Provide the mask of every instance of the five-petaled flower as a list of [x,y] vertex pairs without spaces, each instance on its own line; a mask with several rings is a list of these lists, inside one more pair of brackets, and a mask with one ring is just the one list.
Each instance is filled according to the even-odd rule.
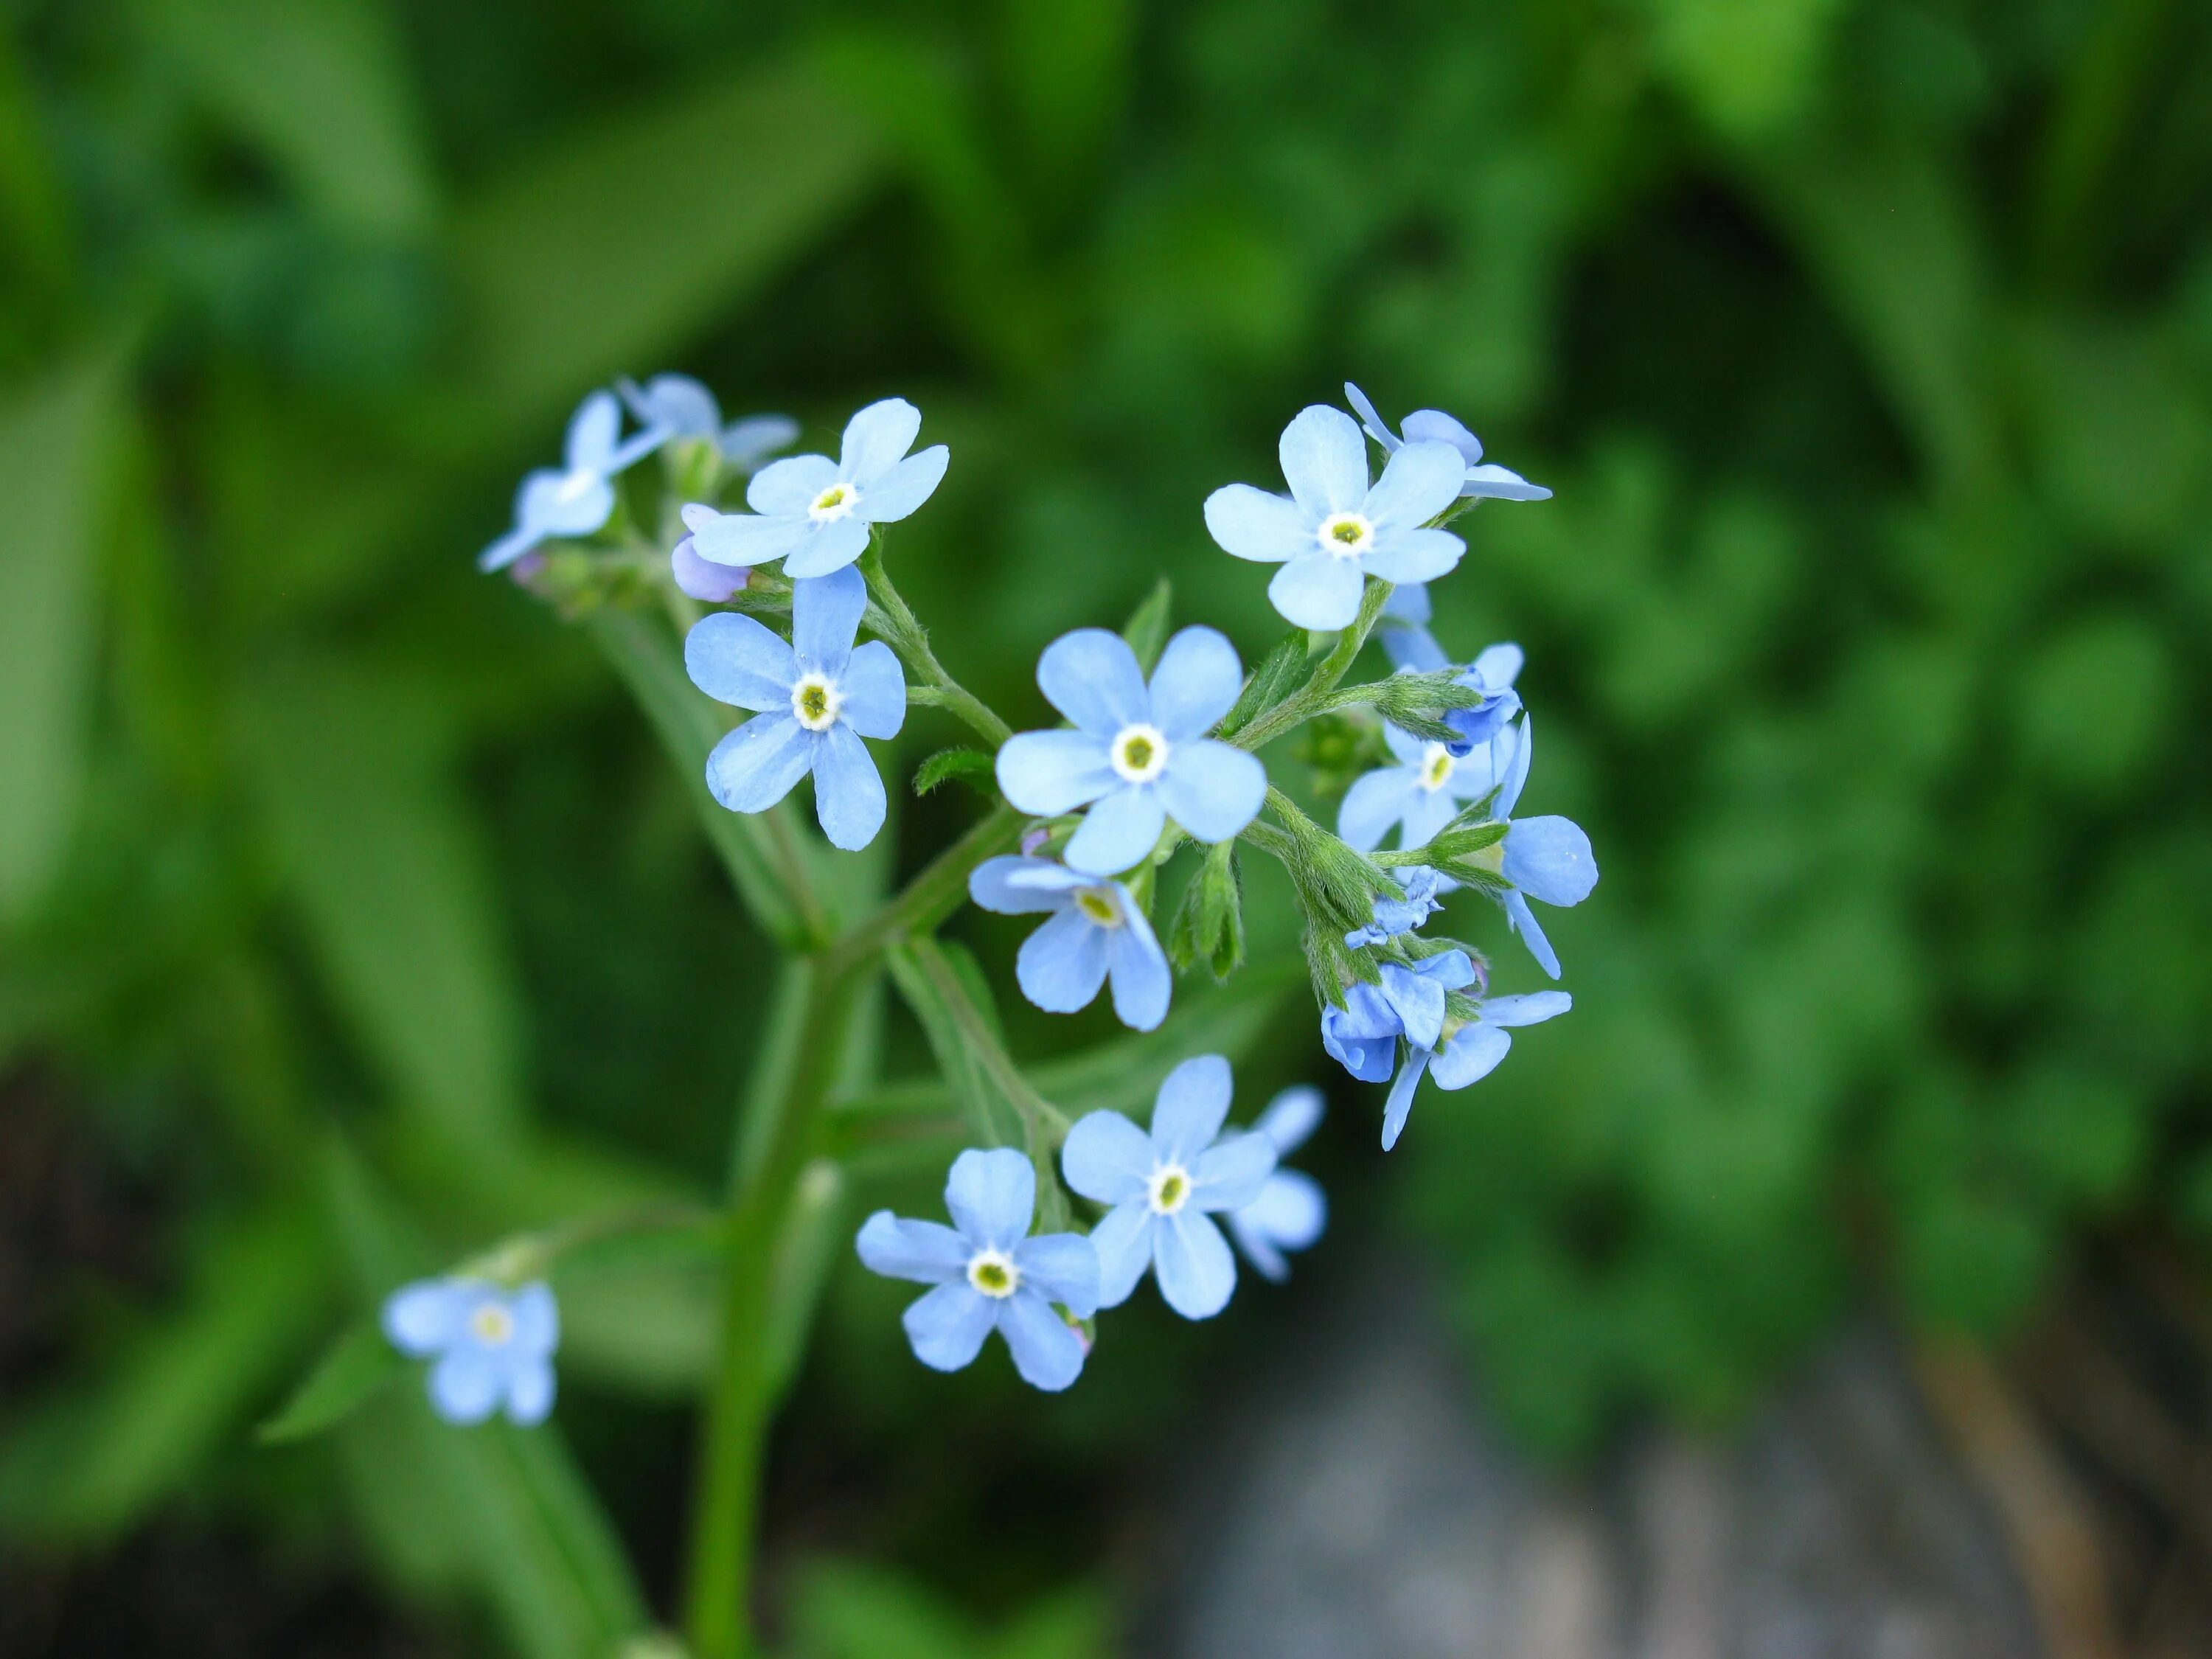
[[566,433],[563,467],[533,470],[526,477],[516,495],[514,527],[480,554],[477,567],[487,573],[502,570],[548,538],[587,535],[603,527],[612,511],[615,499],[611,479],[666,441],[666,433],[648,428],[625,443],[618,442],[622,408],[613,394],[601,389],[586,397],[573,416]]
[[1372,922],[1344,935],[1347,948],[1379,945],[1389,939],[1419,929],[1429,916],[1443,908],[1437,894],[1445,889],[1437,872],[1425,866],[1402,867],[1395,873],[1404,897],[1395,899],[1378,895],[1372,900]]
[[[1304,1249],[1318,1240],[1326,1225],[1328,1203],[1319,1184],[1305,1173],[1278,1166],[1250,1203],[1224,1217],[1231,1236],[1245,1257],[1267,1278],[1279,1282],[1289,1276],[1284,1252]],[[1321,1091],[1307,1085],[1284,1090],[1267,1107],[1254,1125],[1254,1132],[1267,1137],[1279,1158],[1286,1157],[1309,1139],[1324,1110]]]
[[1219,1055],[1202,1055],[1182,1062],[1170,1073],[1158,1093],[1149,1135],[1119,1112],[1095,1110],[1073,1126],[1061,1152],[1061,1168],[1069,1187],[1079,1194],[1112,1206],[1091,1235],[1099,1259],[1101,1308],[1125,1302],[1148,1267],[1156,1269],[1163,1297],[1176,1311],[1191,1320],[1209,1317],[1226,1304],[1237,1282],[1234,1258],[1209,1212],[1240,1210],[1257,1199],[1276,1162],[1275,1147],[1265,1134],[1244,1131],[1218,1139],[1230,1107],[1232,1085],[1229,1062]]
[[1266,795],[1266,771],[1255,757],[1204,735],[1228,712],[1242,689],[1243,672],[1234,647],[1215,629],[1192,626],[1170,640],[1147,684],[1131,647],[1117,635],[1097,628],[1076,630],[1053,642],[1041,656],[1036,678],[1045,696],[1077,729],[1024,732],[1011,738],[998,752],[996,775],[1008,801],[1023,811],[1054,817],[1088,805],[1091,810],[1064,849],[1066,865],[1085,875],[1108,876],[1134,866],[1152,851],[1170,816],[1196,840],[1214,843],[1237,836],[1255,816]]
[[1123,1024],[1139,1030],[1153,1030],[1165,1018],[1171,995],[1170,966],[1144,912],[1123,883],[1083,875],[1053,860],[1004,854],[987,860],[971,872],[969,892],[977,905],[1000,914],[1054,913],[1023,944],[1016,961],[1017,981],[1030,1001],[1048,1012],[1072,1013],[1089,1005],[1110,978],[1114,1011]]
[[1517,725],[1500,728],[1486,748],[1464,762],[1503,768],[1500,786],[1490,809],[1491,819],[1508,824],[1505,836],[1487,851],[1510,888],[1496,896],[1515,932],[1522,937],[1538,964],[1555,981],[1562,975],[1559,958],[1529,907],[1529,898],[1563,908],[1579,904],[1594,888],[1599,874],[1588,835],[1571,820],[1553,814],[1516,820],[1512,815],[1527,781],[1533,751],[1532,718],[1525,713]]
[[1550,499],[1553,493],[1549,488],[1533,483],[1508,468],[1482,462],[1483,447],[1478,437],[1454,416],[1436,410],[1419,410],[1407,416],[1402,424],[1402,437],[1391,430],[1358,386],[1347,381],[1344,388],[1365,430],[1388,454],[1419,441],[1443,442],[1462,456],[1465,471],[1457,494],[1463,498],[1533,501]]
[[955,1225],[901,1218],[884,1209],[871,1216],[859,1231],[856,1248],[864,1264],[877,1273],[935,1286],[907,1308],[902,1321],[916,1358],[937,1370],[953,1371],[971,1364],[994,1328],[1003,1336],[1019,1375],[1040,1390],[1063,1390],[1079,1376],[1086,1352],[1085,1340],[1051,1305],[1057,1303],[1079,1319],[1093,1316],[1098,1304],[1099,1264],[1091,1241],[1074,1232],[1029,1237],[1035,1202],[1036,1172],[1025,1155],[1008,1148],[963,1151],[952,1164],[944,1197]]
[[809,772],[813,775],[817,820],[831,844],[849,851],[866,847],[879,830],[886,814],[885,788],[861,738],[890,738],[901,729],[906,709],[905,683],[894,653],[880,641],[854,647],[866,602],[865,585],[858,571],[846,569],[794,586],[789,645],[754,617],[725,611],[704,617],[685,641],[685,665],[694,683],[717,701],[757,712],[719,742],[706,763],[707,783],[716,801],[732,811],[757,813],[775,805]]
[[771,454],[792,442],[799,434],[798,422],[781,414],[765,414],[744,418],[723,427],[718,404],[710,390],[690,376],[664,373],[641,386],[627,379],[617,382],[617,389],[635,416],[647,430],[659,430],[666,439],[713,438],[724,464],[733,471],[749,475],[757,471]]
[[1483,701],[1474,707],[1444,711],[1442,720],[1460,735],[1446,746],[1456,758],[1493,739],[1523,705],[1513,684],[1524,662],[1523,653],[1516,644],[1501,643],[1489,647],[1455,679],[1455,684],[1481,695]]
[[1456,499],[1466,469],[1459,451],[1446,443],[1414,442],[1398,448],[1370,489],[1365,441],[1353,421],[1337,409],[1315,404],[1297,415],[1280,437],[1279,454],[1289,499],[1240,483],[1216,490],[1205,502],[1205,520],[1217,544],[1236,557],[1283,565],[1269,585],[1269,598],[1285,619],[1308,629],[1342,629],[1353,622],[1360,605],[1364,576],[1370,574],[1394,583],[1425,581],[1443,574],[1457,563],[1465,549],[1459,537],[1427,525]]
[[514,1423],[527,1425],[541,1422],[551,1409],[556,1389],[551,1359],[559,1340],[559,1321],[554,1297],[546,1284],[534,1281],[512,1291],[481,1278],[450,1277],[413,1282],[392,1294],[382,1305],[381,1323],[386,1337],[401,1352],[416,1358],[437,1358],[428,1376],[428,1393],[434,1409],[449,1423],[479,1424],[501,1408]]
[[1425,845],[1469,802],[1490,792],[1495,781],[1488,750],[1455,757],[1446,743],[1417,738],[1386,724],[1382,735],[1397,764],[1371,770],[1355,781],[1339,806],[1338,833],[1348,844],[1363,852],[1374,850],[1395,824],[1400,830],[1401,846],[1408,851]]
[[811,453],[775,461],[753,476],[745,492],[750,514],[724,514],[702,504],[687,506],[682,514],[701,556],[714,562],[751,567],[783,559],[785,574],[793,580],[823,576],[850,565],[866,549],[872,525],[904,520],[927,501],[945,473],[950,451],[942,444],[908,455],[920,428],[921,411],[904,399],[893,398],[868,405],[854,415],[845,428],[839,459]]

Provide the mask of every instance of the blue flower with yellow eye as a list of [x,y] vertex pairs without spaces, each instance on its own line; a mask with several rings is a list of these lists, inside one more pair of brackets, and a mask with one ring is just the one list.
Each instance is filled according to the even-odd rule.
[[[1231,1236],[1242,1253],[1267,1278],[1279,1282],[1289,1276],[1284,1253],[1308,1249],[1322,1235],[1327,1221],[1327,1201],[1320,1185],[1304,1172],[1282,1168],[1279,1163],[1251,1203],[1224,1215]],[[1324,1109],[1321,1091],[1307,1085],[1284,1090],[1267,1107],[1252,1127],[1255,1133],[1267,1137],[1280,1160],[1304,1143],[1319,1122]]]
[[1003,854],[983,861],[969,876],[969,895],[980,907],[1000,914],[1050,913],[1052,917],[1027,939],[1017,957],[1017,982],[1028,1000],[1044,1011],[1070,1014],[1087,1006],[1110,980],[1115,1012],[1124,1024],[1139,1030],[1152,1030],[1164,1020],[1171,995],[1170,966],[1144,912],[1123,883],[1082,875],[1050,859]]
[[483,1279],[450,1277],[410,1283],[388,1297],[380,1311],[384,1333],[396,1348],[412,1358],[435,1358],[428,1376],[428,1398],[438,1415],[454,1425],[477,1425],[501,1409],[513,1422],[528,1426],[542,1421],[551,1410],[556,1388],[551,1360],[560,1339],[557,1306],[548,1285],[533,1282],[512,1291]]
[[619,441],[622,409],[614,395],[603,390],[587,395],[573,416],[566,434],[563,466],[531,471],[517,491],[514,528],[479,555],[478,568],[488,573],[503,569],[549,538],[588,535],[605,526],[615,506],[611,478],[665,441],[666,433],[648,428],[625,443]]

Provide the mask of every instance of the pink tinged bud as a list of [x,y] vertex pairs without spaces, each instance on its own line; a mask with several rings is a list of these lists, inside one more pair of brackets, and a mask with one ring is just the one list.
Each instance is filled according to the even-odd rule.
[[1024,856],[1034,856],[1049,838],[1049,830],[1041,826],[1033,829],[1024,834],[1020,843],[1020,852]]

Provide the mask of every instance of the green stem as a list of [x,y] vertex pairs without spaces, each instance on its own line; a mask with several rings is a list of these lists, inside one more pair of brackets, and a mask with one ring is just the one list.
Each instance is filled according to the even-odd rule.
[[1254,751],[1326,708],[1330,695],[1348,672],[1364,647],[1393,590],[1393,584],[1370,577],[1358,613],[1352,625],[1341,631],[1331,648],[1299,691],[1261,715],[1227,740],[1240,748]]
[[1012,807],[1001,804],[911,879],[905,889],[839,940],[829,954],[832,962],[848,969],[898,937],[927,933],[957,908],[966,894],[968,877],[982,860],[1012,845],[1024,816]]
[[913,952],[952,1018],[965,1045],[1033,1133],[1042,1135],[1049,1145],[1056,1146],[1066,1138],[1070,1121],[1036,1090],[1002,1046],[991,1023],[972,1000],[961,978],[933,941],[918,941]]
[[882,556],[882,534],[878,528],[859,562],[872,603],[865,617],[868,626],[890,645],[913,674],[936,694],[933,700],[970,726],[994,751],[1012,734],[1009,724],[952,678],[933,654],[926,630],[891,582]]

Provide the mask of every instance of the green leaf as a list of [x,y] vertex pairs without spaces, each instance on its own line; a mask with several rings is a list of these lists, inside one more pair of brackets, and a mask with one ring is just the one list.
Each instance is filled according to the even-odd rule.
[[5,501],[9,526],[0,543],[0,921],[19,915],[39,896],[59,860],[72,828],[82,782],[88,704],[94,669],[97,544],[106,447],[118,405],[118,364],[103,354],[18,393],[0,411],[0,501]]
[[404,1362],[374,1322],[362,1322],[334,1343],[286,1404],[257,1429],[257,1438],[268,1445],[294,1442],[316,1436],[348,1418],[403,1370]]
[[813,1316],[834,1263],[840,1260],[846,1240],[844,1174],[836,1163],[825,1158],[812,1161],[800,1171],[776,1250],[767,1336],[768,1358],[765,1368],[770,1394],[780,1395],[792,1381],[802,1359]]
[[1129,644],[1143,672],[1149,676],[1165,643],[1170,625],[1172,590],[1169,578],[1160,578],[1146,599],[1139,605],[1122,628],[1122,638]]
[[916,796],[927,795],[945,781],[957,777],[966,780],[984,779],[981,787],[987,795],[992,793],[995,763],[993,756],[972,748],[957,747],[940,750],[928,757],[918,769],[913,785]]
[[971,1046],[957,1014],[933,981],[921,953],[939,951],[936,942],[925,940],[893,945],[884,957],[895,986],[924,1030],[951,1102],[969,1119],[983,1144],[993,1146],[1020,1144],[1021,1125]]
[[1219,734],[1226,738],[1288,696],[1304,681],[1310,655],[1309,634],[1301,629],[1283,637],[1254,672],[1219,728]]

